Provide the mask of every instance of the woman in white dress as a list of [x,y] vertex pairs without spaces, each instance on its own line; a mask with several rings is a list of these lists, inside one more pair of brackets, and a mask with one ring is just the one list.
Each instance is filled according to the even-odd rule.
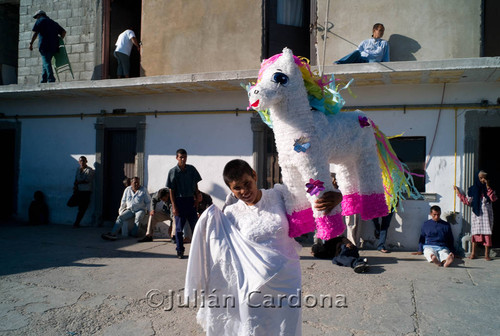
[[[280,184],[269,190],[258,190],[256,173],[244,160],[232,160],[225,166],[223,175],[225,182],[239,202],[226,207],[223,214],[217,207],[211,206],[200,218],[195,229],[189,258],[185,289],[186,299],[194,300],[196,296],[203,297],[197,319],[209,335],[301,335],[301,273],[298,253],[302,247],[288,235],[288,223],[284,203],[285,188]],[[331,211],[343,198],[340,193],[328,192],[316,204],[317,209]]]

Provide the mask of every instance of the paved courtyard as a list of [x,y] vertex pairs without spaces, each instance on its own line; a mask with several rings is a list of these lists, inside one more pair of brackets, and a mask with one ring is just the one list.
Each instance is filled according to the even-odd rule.
[[[135,239],[126,239],[113,242],[104,241],[99,236],[107,229],[94,227],[77,229],[62,225],[26,226],[9,224],[0,226],[0,335],[122,335],[204,335],[203,331],[196,322],[196,307],[181,307],[176,301],[183,288],[187,259],[176,259],[174,244],[163,240],[138,244]],[[408,250],[384,254],[371,250],[361,251],[371,266],[367,274],[355,274],[352,269],[335,266],[328,260],[318,260],[310,257],[308,247],[303,247],[301,259],[303,281],[302,296],[303,335],[498,335],[500,324],[496,308],[500,298],[500,260],[458,260],[447,270],[424,262],[423,256],[412,256]],[[315,304],[313,299],[322,297],[332,298],[332,306]],[[147,292],[155,293],[148,301]],[[172,304],[170,292],[174,299]]]

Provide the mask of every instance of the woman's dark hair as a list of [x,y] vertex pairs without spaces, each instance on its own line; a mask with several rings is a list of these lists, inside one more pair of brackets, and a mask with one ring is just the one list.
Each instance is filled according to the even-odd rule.
[[224,181],[228,187],[231,182],[238,180],[246,174],[253,176],[254,171],[246,161],[240,159],[236,159],[227,163],[224,168],[223,173]]

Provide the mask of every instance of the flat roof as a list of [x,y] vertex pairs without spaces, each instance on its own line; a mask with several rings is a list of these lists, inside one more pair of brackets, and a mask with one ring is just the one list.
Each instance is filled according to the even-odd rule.
[[[159,94],[168,93],[187,93],[229,91],[235,91],[242,90],[240,84],[255,81],[259,70],[236,70],[217,72],[145,77],[122,79],[92,80],[49,83],[50,84],[12,85],[0,86],[0,99],[24,99],[50,97],[104,97]],[[409,84],[462,83],[481,82],[500,83],[500,57],[475,58],[423,61],[392,62],[336,65],[325,66],[324,73],[328,75],[334,74],[336,78],[346,82],[353,78],[356,86],[367,86]]]

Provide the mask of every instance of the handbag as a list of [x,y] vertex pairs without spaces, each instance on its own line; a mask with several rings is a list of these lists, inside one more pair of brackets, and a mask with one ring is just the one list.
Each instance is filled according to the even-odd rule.
[[78,192],[79,191],[75,190],[70,198],[67,203],[67,206],[70,207],[74,207],[78,206],[79,202]]

